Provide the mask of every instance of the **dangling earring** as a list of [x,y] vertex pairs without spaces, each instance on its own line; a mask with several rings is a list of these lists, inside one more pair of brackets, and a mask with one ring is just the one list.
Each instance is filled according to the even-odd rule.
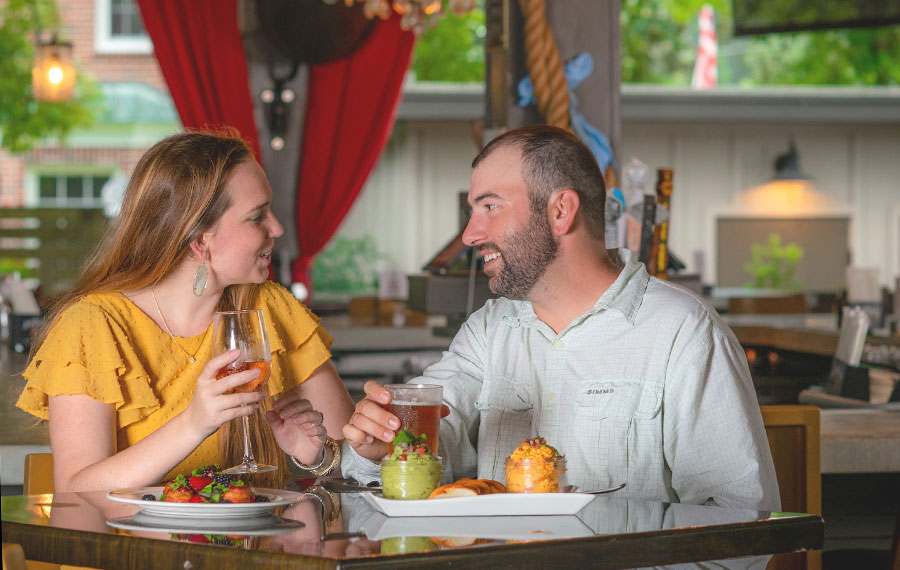
[[203,295],[207,285],[208,269],[204,261],[196,270],[193,282],[193,292],[195,296],[199,297]]

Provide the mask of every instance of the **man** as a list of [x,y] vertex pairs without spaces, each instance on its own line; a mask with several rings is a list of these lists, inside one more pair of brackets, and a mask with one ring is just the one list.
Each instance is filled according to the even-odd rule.
[[[504,480],[504,460],[524,438],[542,436],[567,456],[568,482],[589,490],[628,484],[619,495],[664,501],[778,510],[777,482],[755,394],[742,348],[719,316],[690,292],[655,278],[627,250],[609,255],[604,244],[605,184],[590,150],[571,134],[553,127],[537,126],[509,131],[490,142],[474,160],[468,201],[474,210],[462,238],[482,256],[492,291],[501,296],[470,315],[440,362],[428,368],[418,382],[442,384],[449,414],[442,419],[439,453],[444,457],[445,481],[465,476]],[[383,387],[372,381],[343,432],[350,445],[342,466],[345,475],[365,480],[379,477],[376,463],[399,426],[398,419],[380,406],[390,399]]]

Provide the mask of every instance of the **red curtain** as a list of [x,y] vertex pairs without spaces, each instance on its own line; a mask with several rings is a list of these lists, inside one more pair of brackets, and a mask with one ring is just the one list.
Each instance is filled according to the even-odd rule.
[[235,127],[244,139],[249,142],[259,160],[258,135],[253,116],[253,106],[249,88],[247,66],[237,20],[237,0],[138,0],[145,27],[154,45],[155,53],[183,125],[188,128],[220,128],[226,126]]
[[300,256],[293,265],[293,280],[302,282],[310,288],[309,269],[311,261],[335,232],[356,198],[388,139],[400,98],[401,88],[414,43],[414,34],[400,30],[400,16],[395,14],[388,20],[378,22],[366,42],[349,57],[329,64],[314,66],[310,69],[308,98],[305,121],[297,200],[297,228]]
[[[366,42],[349,57],[329,64],[313,66],[310,71],[297,200],[297,228],[300,256],[293,264],[293,280],[310,285],[308,270],[313,258],[330,239],[349,210],[376,162],[390,133],[414,42],[414,34],[400,30],[400,16],[395,14],[388,20],[378,22]],[[247,65],[237,21],[237,0],[138,0],[144,22],[183,125],[189,128],[234,126],[251,145],[259,159],[259,144],[248,81]]]

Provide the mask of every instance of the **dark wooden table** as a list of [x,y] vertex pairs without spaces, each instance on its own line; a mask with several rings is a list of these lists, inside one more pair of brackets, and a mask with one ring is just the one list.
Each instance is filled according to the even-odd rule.
[[[203,535],[180,529],[138,531],[115,529],[106,524],[107,519],[134,515],[136,506],[107,500],[104,492],[2,497],[2,541],[21,544],[28,559],[110,569],[156,568],[199,569],[296,568],[434,568],[451,566],[461,568],[584,568],[615,569],[757,556],[757,560],[724,561],[724,567],[764,568],[770,554],[822,548],[824,527],[821,517],[645,501],[598,496],[576,516],[436,518],[397,519],[385,517],[368,506],[359,494],[329,494],[320,492],[278,513],[282,518],[304,522],[304,527],[274,536]],[[213,539],[231,546],[207,544]]]

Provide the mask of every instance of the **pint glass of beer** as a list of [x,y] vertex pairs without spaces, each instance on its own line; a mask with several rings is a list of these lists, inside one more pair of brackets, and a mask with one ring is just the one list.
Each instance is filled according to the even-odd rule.
[[[385,407],[388,411],[397,416],[401,423],[400,429],[411,431],[416,437],[426,434],[425,442],[434,454],[438,455],[438,441],[440,426],[440,411],[442,403],[442,386],[429,384],[389,384],[384,386],[391,393],[391,402]],[[392,453],[393,445],[388,443],[388,454]]]

